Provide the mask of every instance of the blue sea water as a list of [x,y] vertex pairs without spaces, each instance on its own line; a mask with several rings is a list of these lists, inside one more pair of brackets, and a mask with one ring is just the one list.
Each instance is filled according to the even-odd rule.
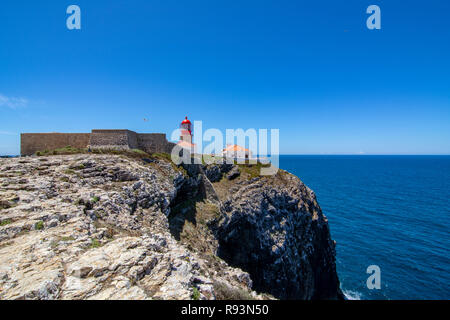
[[[280,157],[280,167],[296,175],[308,186],[315,191],[320,205],[329,222],[332,238],[337,241],[337,268],[342,288],[347,297],[357,299],[450,299],[450,156],[309,156],[285,155]],[[366,283],[369,276],[366,272],[368,265],[378,265],[381,270],[381,289],[368,289]]]

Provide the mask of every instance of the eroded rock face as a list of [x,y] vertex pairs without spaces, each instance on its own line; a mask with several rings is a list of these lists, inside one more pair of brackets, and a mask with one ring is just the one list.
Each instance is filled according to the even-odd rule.
[[198,178],[187,177],[167,162],[159,161],[149,164],[142,161],[110,155],[74,155],[0,160],[0,198],[3,204],[0,213],[0,299],[191,299],[195,288],[199,291],[199,299],[215,299],[214,283],[247,291],[251,297],[258,298],[257,294],[251,291],[251,280],[247,273],[222,263],[220,276],[205,266],[205,262],[174,239],[170,233],[167,218],[172,203],[185,184],[198,189]]
[[[200,299],[231,298],[267,298],[266,292],[277,298],[304,299],[341,297],[336,273],[334,244],[330,238],[327,222],[316,201],[314,194],[295,177],[287,173],[273,177],[247,179],[245,172],[233,165],[194,166],[181,169],[164,160],[145,161],[114,155],[96,155],[91,154],[10,159],[0,159],[0,299],[191,299],[198,290]],[[181,221],[183,226],[184,202],[200,201],[207,214],[203,223],[199,211],[196,225],[190,224],[191,243],[199,244],[192,247],[172,235],[168,217],[177,209],[182,213],[172,221]],[[204,233],[196,231],[201,227]]]
[[272,179],[265,180],[257,179],[248,182],[234,192],[223,204],[221,208],[224,218],[218,223],[216,233],[219,243],[218,255],[231,265],[239,267],[248,272],[253,280],[255,290],[270,293],[280,299],[342,299],[335,263],[335,243],[331,240],[327,221],[318,204],[314,193],[295,176],[280,171],[283,179],[274,184]]

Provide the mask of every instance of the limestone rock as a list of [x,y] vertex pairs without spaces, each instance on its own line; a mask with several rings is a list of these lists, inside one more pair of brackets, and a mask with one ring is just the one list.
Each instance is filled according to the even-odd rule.
[[[0,197],[2,205],[0,217],[0,299],[191,299],[194,286],[205,292],[200,298],[214,298],[214,289],[207,287],[214,281],[206,275],[209,271],[195,253],[189,251],[170,234],[167,217],[171,210],[171,205],[179,194],[186,191],[198,193],[202,183],[208,183],[211,200],[215,197],[214,190],[210,182],[202,176],[188,177],[169,163],[156,160],[150,163],[113,155],[96,155],[91,154],[11,159],[0,159]],[[250,286],[242,285],[231,279],[222,279],[231,286],[251,290]],[[235,273],[233,268],[224,265],[224,273]],[[246,275],[240,269],[239,274]]]
[[[266,181],[259,177],[246,179],[247,175],[235,165],[192,165],[181,168],[161,159],[135,159],[109,154],[77,154],[9,159],[0,159],[0,299],[191,299],[196,287],[202,299],[230,298],[241,299],[288,298],[312,299],[317,298],[337,298],[340,293],[334,261],[335,255],[334,245],[330,238],[326,218],[322,213],[313,193],[297,178],[289,174]],[[180,224],[180,229],[173,228],[174,221]]]
[[218,255],[231,265],[239,267],[248,272],[253,280],[253,288],[258,291],[267,292],[281,299],[342,299],[335,263],[335,244],[331,239],[327,221],[316,200],[314,193],[295,176],[281,172],[283,183],[273,184],[269,181],[251,180],[235,192],[223,203],[222,210],[225,217],[216,227],[216,235],[219,241]]

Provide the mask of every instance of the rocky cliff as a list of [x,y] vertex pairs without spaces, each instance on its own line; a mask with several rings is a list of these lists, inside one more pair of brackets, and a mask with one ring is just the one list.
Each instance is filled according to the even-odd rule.
[[0,299],[306,299],[342,299],[335,264],[335,246],[330,237],[327,220],[321,211],[314,194],[297,177],[280,170],[275,176],[265,177],[258,176],[259,166],[216,165],[196,165],[177,167],[163,157],[135,157],[106,154],[80,154],[8,159],[0,159]]

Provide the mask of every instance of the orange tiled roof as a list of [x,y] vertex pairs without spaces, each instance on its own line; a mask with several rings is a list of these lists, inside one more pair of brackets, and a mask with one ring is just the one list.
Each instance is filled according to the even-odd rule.
[[242,151],[249,152],[249,150],[240,146],[236,145],[229,145],[224,149],[222,150],[225,151]]

